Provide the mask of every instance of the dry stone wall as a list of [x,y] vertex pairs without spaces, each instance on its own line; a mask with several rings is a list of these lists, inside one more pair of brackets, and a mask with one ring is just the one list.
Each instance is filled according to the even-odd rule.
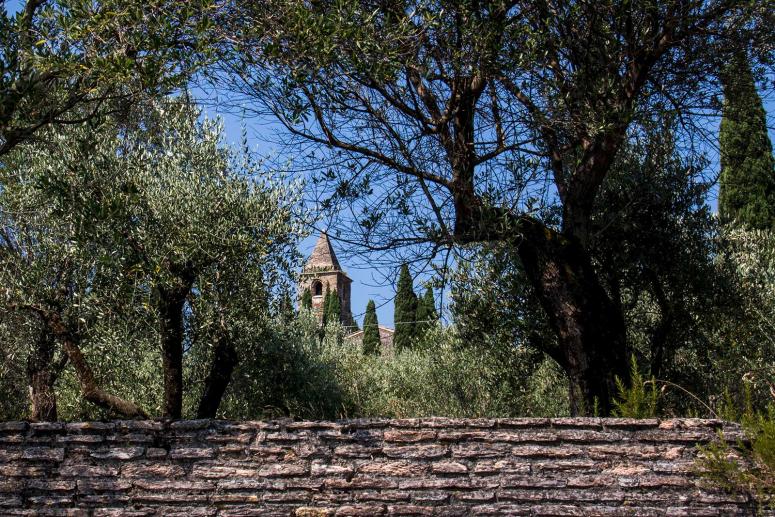
[[190,421],[125,421],[70,423],[0,422],[0,515],[203,516],[294,515],[298,517],[360,515],[511,515],[684,516],[752,515],[746,499],[706,488],[693,472],[697,444],[713,440],[721,429],[729,439],[743,438],[738,427],[714,420],[538,419],[483,419],[471,420],[435,418],[411,420],[353,420],[334,422],[295,421],[237,422],[208,420]]

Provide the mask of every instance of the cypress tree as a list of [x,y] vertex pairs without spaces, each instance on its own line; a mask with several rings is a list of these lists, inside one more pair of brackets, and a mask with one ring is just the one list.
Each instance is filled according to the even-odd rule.
[[417,329],[416,333],[419,338],[423,338],[429,329],[430,330],[435,325],[438,318],[435,308],[435,301],[432,289],[427,286],[424,296],[417,301],[416,323]]
[[312,307],[312,297],[310,289],[306,288],[303,293],[301,299],[301,308],[309,311]]
[[364,355],[380,355],[381,351],[381,344],[376,311],[374,300],[369,300],[363,322],[363,329],[364,329],[362,346]]
[[734,57],[721,75],[725,99],[719,136],[721,168],[719,194],[719,211],[722,222],[734,222],[750,229],[771,229],[775,224],[775,162],[772,155],[772,146],[767,132],[765,111],[757,91],[749,63],[745,54],[739,54]]
[[410,348],[415,337],[416,328],[415,323],[417,308],[417,298],[414,292],[412,279],[407,264],[403,264],[401,267],[396,291],[394,317],[395,323],[394,346],[399,351]]
[[329,320],[330,313],[331,295],[330,290],[326,289],[324,300],[322,306],[322,325],[325,326]]
[[341,303],[339,299],[337,289],[332,292],[328,292],[324,308],[324,324],[334,321],[341,323]]

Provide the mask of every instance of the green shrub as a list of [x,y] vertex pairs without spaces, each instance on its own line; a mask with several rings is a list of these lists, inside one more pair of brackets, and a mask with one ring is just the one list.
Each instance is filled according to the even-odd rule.
[[622,380],[617,376],[615,379],[618,393],[616,398],[613,402],[614,407],[613,412],[613,416],[627,418],[650,418],[656,416],[659,395],[656,386],[656,382],[653,377],[648,381],[644,379],[639,370],[637,362],[633,354],[631,358],[630,386],[626,386]]
[[567,416],[567,382],[555,363],[547,358],[535,369],[533,353],[517,349],[501,350],[462,346],[454,328],[435,327],[428,331],[427,339],[413,348],[376,355],[364,353],[359,343],[346,340],[344,329],[338,323],[327,324],[321,340],[314,317],[302,311],[298,320],[289,324],[269,322],[266,330],[252,338],[258,344],[242,359],[225,397],[219,414],[228,418],[259,418],[283,415],[302,418],[392,417],[396,418],[438,416],[463,417]]
[[751,412],[746,410],[741,419],[742,426],[750,445],[739,443],[732,447],[722,434],[717,441],[701,448],[697,464],[699,474],[713,485],[733,493],[743,494],[756,501],[757,506],[775,509],[775,404],[770,404],[767,412]]

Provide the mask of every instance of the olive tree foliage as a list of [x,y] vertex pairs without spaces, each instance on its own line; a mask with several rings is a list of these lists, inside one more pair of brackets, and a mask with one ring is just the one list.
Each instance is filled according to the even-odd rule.
[[[718,87],[715,74],[727,48],[769,41],[770,24],[756,24],[771,13],[761,4],[715,0],[648,2],[507,1],[397,2],[350,1],[302,3],[281,1],[260,3],[233,2],[222,26],[233,29],[234,53],[224,63],[240,106],[254,100],[257,112],[270,112],[306,150],[311,143],[319,148],[304,154],[317,162],[329,207],[351,206],[340,213],[340,225],[351,239],[372,250],[392,250],[405,245],[433,260],[441,250],[477,243],[502,243],[515,248],[520,263],[555,336],[558,361],[569,377],[572,413],[590,412],[595,401],[607,413],[615,387],[614,376],[628,377],[628,351],[624,314],[592,257],[597,236],[593,230],[596,203],[617,154],[639,125],[668,110],[683,116],[686,143],[703,132],[693,116],[712,112]],[[541,207],[556,204],[558,219],[542,219]]]
[[[90,330],[102,319],[110,319],[114,312],[100,303],[115,289],[112,277],[119,277],[115,264],[97,260],[108,253],[92,242],[79,242],[83,229],[83,221],[67,197],[55,199],[43,193],[45,175],[58,168],[57,161],[44,153],[20,150],[9,157],[2,169],[2,187],[0,209],[2,216],[1,245],[3,298],[2,315],[7,327],[3,337],[8,347],[27,357],[26,366],[32,401],[32,418],[55,421],[57,414],[54,386],[66,362],[74,367],[84,399],[128,416],[144,416],[144,411],[131,402],[115,397],[101,389],[83,352],[83,344],[90,339]],[[51,135],[50,147],[74,145],[83,151],[83,141],[69,140],[64,135]]]
[[135,1],[113,0],[26,0],[14,15],[6,11],[6,2],[0,2],[0,157],[17,145],[33,138],[38,130],[49,125],[67,125],[110,112],[121,112],[141,94],[168,92],[182,85],[199,66],[207,62],[213,40],[209,16],[215,3],[209,0],[178,2],[166,0]]
[[[24,237],[38,250],[45,238],[52,242],[43,254],[20,253],[6,269],[4,313],[24,306],[32,312],[44,306],[71,324],[68,333],[79,336],[81,348],[105,355],[105,361],[95,360],[91,371],[124,380],[132,370],[143,376],[155,370],[154,412],[177,418],[182,417],[184,366],[198,400],[189,406],[195,414],[213,417],[240,357],[240,350],[258,318],[268,312],[270,300],[297,261],[296,243],[301,231],[298,215],[299,185],[287,183],[282,175],[265,170],[246,150],[238,152],[221,144],[222,127],[209,119],[199,123],[200,111],[183,100],[148,100],[124,123],[86,124],[51,133],[47,143],[18,149],[14,154],[15,165],[4,169],[4,175],[14,180],[3,184],[3,196],[22,195],[28,201],[7,212],[6,235],[13,243]],[[58,264],[74,269],[77,288],[61,289]],[[114,360],[130,358],[126,345],[147,352],[133,357],[146,361],[144,367]],[[108,410],[126,414],[130,412],[95,401]],[[56,351],[65,344],[55,334]],[[29,228],[43,236],[26,236]],[[29,325],[40,325],[32,316]]]
[[733,279],[727,272],[716,267],[714,260],[721,250],[718,234],[718,223],[706,201],[713,182],[708,160],[684,152],[678,139],[679,121],[668,115],[642,126],[639,132],[631,136],[619,152],[597,200],[592,224],[597,237],[593,249],[593,256],[607,289],[623,310],[632,352],[652,376],[678,381],[689,371],[699,373],[705,361],[698,357],[697,366],[691,367],[677,360],[681,349],[692,348],[696,351],[713,347],[704,336],[704,320],[728,311],[737,303]]
[[[720,322],[714,336],[725,346],[717,352],[717,366],[713,381],[727,389],[741,408],[748,401],[758,410],[766,410],[768,404],[775,400],[775,341],[773,337],[775,318],[775,239],[769,230],[749,230],[742,228],[732,228],[723,233],[725,251],[718,259],[719,267],[733,270],[741,294],[737,300],[740,306],[739,316],[733,319]],[[720,405],[726,401],[721,400],[722,393],[716,393]],[[745,387],[750,388],[751,393],[745,393]]]

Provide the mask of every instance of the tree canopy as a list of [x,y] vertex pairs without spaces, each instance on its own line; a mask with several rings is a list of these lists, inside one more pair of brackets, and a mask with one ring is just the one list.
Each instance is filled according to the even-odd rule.
[[394,317],[395,333],[393,339],[394,346],[399,351],[411,348],[416,335],[416,318],[418,301],[414,290],[412,277],[407,264],[405,263],[401,266],[396,285],[396,293],[394,301],[395,308],[394,313]]
[[380,355],[381,351],[381,344],[378,319],[377,317],[375,304],[373,300],[369,300],[364,317],[363,324],[363,339],[362,346],[364,354]]
[[197,68],[209,60],[214,41],[208,14],[215,5],[211,0],[196,0],[184,3],[165,0],[136,1],[26,0],[16,14],[9,14],[4,3],[0,7],[0,147],[0,157],[19,144],[32,139],[37,131],[49,125],[67,125],[108,113],[125,112],[129,104],[144,94],[162,94],[183,86]]

